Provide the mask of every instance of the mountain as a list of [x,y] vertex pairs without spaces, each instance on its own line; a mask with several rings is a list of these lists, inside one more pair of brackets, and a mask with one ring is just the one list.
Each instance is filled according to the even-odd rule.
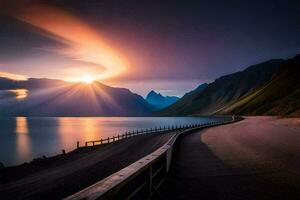
[[281,115],[300,116],[300,102],[299,104],[300,96],[300,55],[298,55],[294,58],[288,60],[285,64],[281,66],[277,73],[274,76],[271,81],[267,83],[263,86],[257,90],[246,96],[240,99],[221,111],[221,113],[231,113],[251,115]]
[[171,115],[171,116],[182,115],[186,115],[182,113],[186,112],[184,110],[186,109],[187,105],[191,105],[198,94],[205,90],[208,85],[209,84],[205,83],[200,85],[197,88],[187,93],[179,100],[175,103],[169,107],[158,112],[158,115],[166,116]]
[[[82,83],[71,83],[59,80],[43,79],[29,79],[26,81],[17,81],[1,78],[0,81],[2,83],[0,93],[0,115],[3,116],[142,116],[149,115],[154,110],[153,106],[149,104],[140,96],[131,92],[127,89],[123,88],[115,88],[96,82],[90,85]],[[17,98],[19,93],[23,94],[23,98]]]
[[180,99],[179,97],[173,96],[164,96],[159,93],[156,93],[157,92],[153,91],[154,90],[150,91],[146,97],[146,101],[150,104],[154,106],[159,110],[166,107],[171,105]]
[[269,82],[270,82],[273,76],[286,61],[281,59],[274,59],[255,65],[251,66],[247,68],[243,71],[220,77],[213,82],[207,85],[204,90],[197,91],[193,91],[187,94],[174,104],[164,109],[157,114],[160,115],[165,116],[188,115],[192,115],[196,114],[203,115],[209,115],[213,114],[218,113],[226,108],[227,106],[232,104],[238,100],[256,91],[263,86]]

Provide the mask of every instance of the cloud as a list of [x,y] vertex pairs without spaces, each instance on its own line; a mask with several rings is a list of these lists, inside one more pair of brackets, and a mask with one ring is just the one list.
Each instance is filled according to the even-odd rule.
[[[25,76],[11,73],[0,71],[0,77],[5,78],[11,79],[14,80],[27,80],[27,77]],[[0,66],[1,68],[1,63]]]
[[97,31],[77,17],[64,10],[57,7],[48,5],[44,3],[33,3],[27,0],[27,3],[15,8],[16,10],[12,9],[12,4],[6,5],[6,10],[10,9],[9,15],[31,25],[40,30],[40,33],[62,43],[66,47],[51,48],[52,51],[69,58],[75,60],[93,64],[104,70],[98,74],[92,74],[98,79],[107,79],[118,76],[127,69],[127,61],[122,57],[120,53],[110,47],[99,34]]

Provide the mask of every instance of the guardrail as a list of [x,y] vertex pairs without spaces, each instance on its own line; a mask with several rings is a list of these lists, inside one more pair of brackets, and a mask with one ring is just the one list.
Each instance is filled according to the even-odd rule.
[[139,130],[135,130],[126,132],[123,134],[111,137],[106,138],[102,138],[98,140],[85,141],[84,146],[80,146],[79,141],[77,141],[77,148],[83,147],[87,147],[99,145],[106,144],[129,138],[135,136],[146,134],[155,133],[165,133],[173,131],[182,131],[191,128],[197,127],[204,124],[188,124],[190,125],[171,126],[166,126],[157,128],[152,128]]
[[213,122],[193,127],[188,128],[173,136],[161,147],[152,153],[104,179],[66,198],[65,200],[81,200],[110,199],[146,199],[150,197],[164,181],[169,170],[172,158],[173,152],[179,137],[186,133],[196,130],[209,127],[226,124],[241,120],[243,118],[234,116],[229,120],[218,122]]
[[[85,147],[89,146],[93,146],[97,145],[106,144],[129,138],[135,136],[152,133],[161,133],[173,131],[178,130],[182,130],[187,128],[191,126],[196,126],[196,124],[192,125],[178,126],[166,126],[157,128],[153,128],[138,130],[134,131],[136,130],[126,132],[123,134],[111,137],[105,138],[98,140],[86,141],[85,143]],[[79,149],[79,142],[77,142],[77,146]]]

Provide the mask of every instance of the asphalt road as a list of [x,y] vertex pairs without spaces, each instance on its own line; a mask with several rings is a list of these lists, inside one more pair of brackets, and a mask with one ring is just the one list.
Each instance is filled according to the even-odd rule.
[[134,137],[111,144],[92,149],[86,149],[73,152],[65,155],[47,159],[39,162],[33,162],[26,165],[10,168],[0,171],[0,200],[12,199],[14,200],[23,199],[60,199],[68,196],[82,189],[91,185],[96,182],[125,167],[152,152],[161,146],[171,137],[172,133],[164,134],[152,134]]
[[175,159],[171,166],[170,174],[166,181],[152,199],[178,199],[247,200],[269,200],[279,199],[277,200],[299,199],[300,193],[300,176],[299,169],[300,165],[299,161],[300,153],[300,120],[295,122],[295,120],[262,117],[256,118],[248,118],[240,122],[206,129],[187,134],[180,141],[178,150],[175,155]]

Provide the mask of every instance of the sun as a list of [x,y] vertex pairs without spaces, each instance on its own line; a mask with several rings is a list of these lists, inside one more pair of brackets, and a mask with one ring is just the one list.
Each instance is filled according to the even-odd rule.
[[83,77],[82,78],[82,82],[87,83],[85,84],[90,84],[94,82],[94,78],[88,75],[87,75]]

